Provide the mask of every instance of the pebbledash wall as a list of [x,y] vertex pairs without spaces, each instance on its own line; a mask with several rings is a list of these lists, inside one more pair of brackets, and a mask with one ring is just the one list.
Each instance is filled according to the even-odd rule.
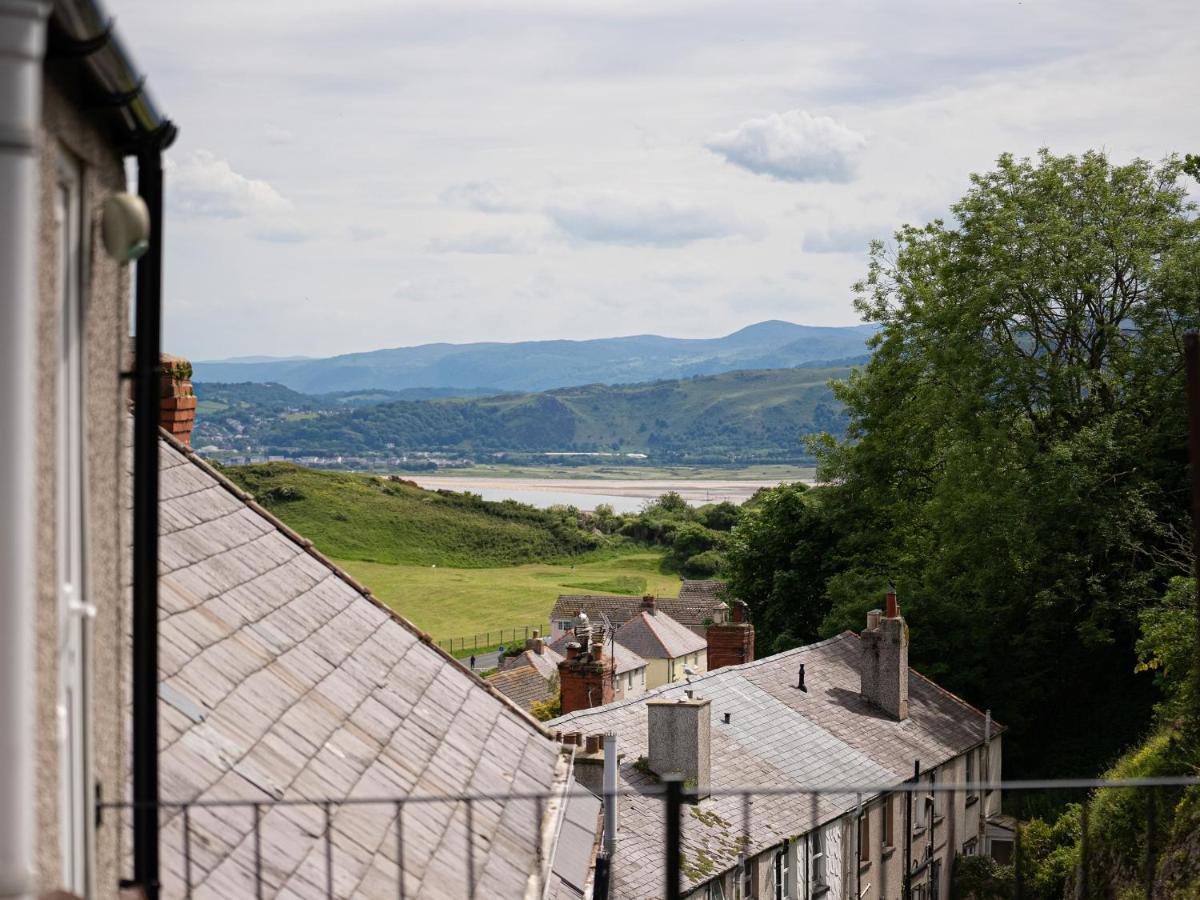
[[[36,711],[37,883],[46,892],[65,884],[62,841],[59,643],[63,616],[83,614],[90,634],[82,664],[90,670],[91,697],[85,697],[85,717],[96,752],[91,763],[96,784],[107,800],[124,793],[126,749],[123,691],[127,599],[122,587],[126,479],[123,455],[128,404],[119,376],[127,361],[130,271],[104,253],[99,234],[100,209],[107,196],[127,188],[122,155],[87,113],[80,86],[46,64],[39,148],[38,321],[37,342],[37,520]],[[81,178],[79,336],[81,354],[79,423],[82,430],[83,575],[82,612],[74,613],[60,608],[58,500],[64,474],[60,466],[60,432],[65,411],[60,408],[60,357],[65,326],[61,296],[60,226],[57,211],[59,186],[64,166],[75,168]],[[96,850],[90,879],[94,897],[112,897],[117,893],[121,832],[112,814],[95,830]]]

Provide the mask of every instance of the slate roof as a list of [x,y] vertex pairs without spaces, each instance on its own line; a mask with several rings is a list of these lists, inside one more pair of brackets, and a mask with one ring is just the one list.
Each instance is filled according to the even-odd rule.
[[[571,761],[544,728],[384,605],[183,446],[164,436],[160,440],[160,791],[164,801],[310,799],[567,790]],[[532,800],[473,803],[474,856],[480,896],[523,896],[558,828],[550,804],[539,821]],[[332,805],[333,882],[337,897],[395,897],[397,868],[394,806],[390,804]],[[466,895],[467,812],[463,803],[420,803],[404,808],[405,886],[409,898]],[[324,821],[320,807],[263,806],[261,828],[266,894],[290,898],[325,896]],[[192,808],[190,816],[192,879],[196,898],[253,896],[253,818],[248,809]],[[182,896],[182,815],[164,811],[162,838],[164,895]]]
[[[569,714],[548,723],[554,729],[592,734],[614,731],[622,758],[619,787],[638,794],[621,798],[618,854],[614,872],[614,898],[659,897],[662,883],[662,800],[645,792],[657,788],[657,779],[638,770],[636,760],[647,755],[647,700],[682,697],[686,688],[711,701],[711,786],[715,789],[855,784],[900,784],[911,775],[913,759],[920,759],[924,769],[933,768],[982,743],[985,715],[910,669],[908,720],[896,722],[861,698],[857,664],[860,648],[858,637],[849,631],[829,640],[691,679],[690,685],[668,685],[632,699]],[[703,874],[694,871],[686,886],[688,890],[736,866],[743,820],[743,799],[737,795],[707,798],[685,811],[684,859],[694,862],[706,856],[712,863]],[[853,810],[857,797],[849,793],[823,796],[815,803],[806,794],[758,797],[751,805],[749,853],[754,855]],[[805,664],[807,694],[794,687],[798,665]]]
[[545,680],[557,675],[557,665],[565,657],[546,643],[543,648],[543,652],[539,654],[531,650],[527,650],[516,656],[505,657],[500,666],[501,671],[518,668],[525,666],[531,666],[541,674]]
[[487,679],[491,685],[523,709],[529,711],[535,703],[543,702],[553,696],[548,678],[532,665],[525,664],[493,673]]
[[[619,642],[605,642],[606,653],[611,651],[616,664],[615,672],[619,675],[645,668],[647,664],[647,660]],[[551,645],[555,651],[565,657],[566,645],[575,638],[569,634],[561,637]]]
[[617,629],[615,635],[616,644],[624,646],[646,659],[675,659],[707,648],[707,641],[662,611],[652,614],[642,611]]
[[[688,588],[690,584],[709,585],[720,584],[724,582],[690,582],[684,581],[679,597],[656,597],[656,606],[659,611],[665,612],[678,622],[694,630],[702,630],[708,621],[723,621],[727,616],[727,604],[717,596],[714,590]],[[601,614],[606,615],[612,624],[617,627],[630,619],[641,610],[641,597],[595,595],[559,595],[551,614],[551,620],[558,621],[574,618],[581,610],[594,622],[601,621]]]
[[719,595],[725,590],[727,583],[721,580],[684,580],[679,591],[679,601],[700,604],[716,601],[720,603]]

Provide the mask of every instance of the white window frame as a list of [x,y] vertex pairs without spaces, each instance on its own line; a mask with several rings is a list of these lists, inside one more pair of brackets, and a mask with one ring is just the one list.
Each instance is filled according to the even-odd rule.
[[809,871],[811,875],[811,889],[815,891],[828,887],[829,883],[828,874],[828,847],[825,829],[817,828],[811,834],[809,860]]
[[82,169],[78,161],[62,150],[58,151],[54,201],[57,261],[59,332],[56,379],[56,499],[55,503],[56,583],[58,621],[56,709],[58,724],[59,833],[63,888],[85,896],[93,895],[94,789],[91,724],[92,683],[91,672],[93,607],[89,602],[86,572],[86,456],[85,376],[86,368],[84,310],[90,250],[84,210]]
[[773,863],[775,874],[775,886],[774,895],[777,900],[787,900],[792,896],[790,890],[791,886],[790,869],[790,845],[786,842],[776,851]]

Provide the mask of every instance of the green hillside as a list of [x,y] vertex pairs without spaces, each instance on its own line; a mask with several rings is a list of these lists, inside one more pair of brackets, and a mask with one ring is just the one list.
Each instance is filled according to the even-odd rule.
[[225,468],[225,473],[291,527],[313,541],[322,552],[340,559],[389,564],[435,565],[468,568],[517,565],[534,562],[569,561],[600,551],[611,540],[581,529],[569,517],[509,501],[489,502],[468,494],[426,491],[408,482],[393,478],[311,470],[287,462]]
[[827,383],[847,376],[850,369],[841,367],[747,371],[636,385],[590,385],[530,394],[512,394],[480,399],[451,399],[387,403],[309,416],[277,417],[264,424],[256,439],[271,452],[347,453],[426,450],[493,451],[606,451],[643,452],[660,459],[704,458],[751,459],[800,455],[800,435],[822,431],[841,433],[845,421]]

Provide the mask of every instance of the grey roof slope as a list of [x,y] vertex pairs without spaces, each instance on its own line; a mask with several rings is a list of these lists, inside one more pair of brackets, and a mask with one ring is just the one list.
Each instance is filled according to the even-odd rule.
[[721,593],[727,586],[727,582],[720,580],[684,580],[679,591],[679,601],[701,604],[706,602],[719,601]]
[[515,656],[507,657],[502,660],[499,668],[503,671],[528,666],[534,667],[546,680],[557,675],[557,665],[565,657],[546,643],[543,648],[543,652],[539,654],[531,650],[526,650]]
[[[160,442],[160,762],[162,797],[165,801],[357,798],[540,790],[562,792],[570,783],[570,762],[546,730],[385,606],[184,447],[164,435]],[[523,896],[531,879],[547,875],[538,850],[550,846],[556,825],[549,811],[539,822],[529,801],[474,803],[474,855],[481,896]],[[396,822],[393,803],[332,806],[333,881],[337,897],[395,897],[397,892]],[[466,809],[463,803],[421,803],[404,808],[405,884],[408,897],[464,896],[466,892]],[[319,806],[263,806],[261,829],[266,893],[287,898],[325,896],[324,820]],[[253,819],[247,809],[193,808],[190,821],[193,886],[195,897],[253,896]],[[182,816],[164,812],[162,838],[164,895],[182,896]]]
[[531,665],[526,664],[495,672],[486,679],[490,684],[523,709],[529,711],[535,703],[544,702],[553,696],[548,678]]
[[642,611],[615,630],[615,641],[646,659],[675,659],[707,648],[707,641],[663,612],[652,614]]
[[[648,754],[646,700],[683,697],[685,688],[711,701],[711,785],[714,789],[899,784],[911,775],[914,758],[930,769],[983,742],[984,714],[912,671],[909,683],[909,719],[894,722],[859,696],[859,639],[850,631],[826,641],[693,678],[690,685],[668,685],[629,700],[568,714],[549,723],[554,729],[592,734],[613,730],[625,761],[620,768],[621,788],[640,792],[620,800],[619,852],[614,871],[614,897],[628,898],[660,896],[662,881],[662,799],[640,791],[657,788],[657,780],[637,769],[637,759]],[[686,885],[690,889],[736,865],[743,820],[742,797],[726,796],[703,799],[685,815],[684,859],[712,861],[703,874],[693,872]],[[816,802],[801,794],[756,799],[752,806],[749,851],[752,855],[842,815],[856,806],[855,795],[824,795]],[[807,694],[794,687],[798,665],[806,665]]]
[[[611,652],[616,664],[615,673],[619,675],[645,668],[648,661],[621,643],[605,641],[606,652]],[[575,639],[570,633],[561,637],[550,646],[559,654],[561,658],[565,658],[566,644]]]
[[[641,608],[641,597],[597,595],[559,595],[551,612],[551,619],[557,621],[572,618],[583,610],[593,622],[599,621],[602,612],[614,626],[619,626],[637,614]],[[695,596],[683,597],[683,590],[690,582],[684,582],[680,597],[655,597],[656,607],[689,628],[702,628],[708,621],[721,620],[725,615],[728,606],[712,592],[694,592]]]

